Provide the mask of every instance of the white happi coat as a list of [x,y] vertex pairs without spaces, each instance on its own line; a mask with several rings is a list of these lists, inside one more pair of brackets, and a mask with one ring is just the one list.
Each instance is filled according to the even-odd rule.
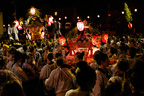
[[[15,27],[11,28],[13,27],[8,27],[8,35],[13,35],[11,34],[14,33],[15,35],[15,40],[17,40],[19,41],[18,33],[19,33],[17,28]],[[10,40],[14,40],[11,36],[10,36]]]

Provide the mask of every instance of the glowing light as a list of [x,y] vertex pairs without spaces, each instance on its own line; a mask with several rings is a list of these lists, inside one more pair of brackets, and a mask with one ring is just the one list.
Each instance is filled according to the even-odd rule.
[[122,15],[123,14],[126,12],[122,11]]
[[81,22],[77,22],[77,27],[79,31],[83,31],[85,27],[84,28],[84,24],[81,20]]
[[100,47],[99,44],[101,43],[100,40],[100,36],[98,36],[94,35],[92,38],[92,44],[95,46]]
[[16,25],[14,26],[18,27],[19,26],[19,22],[16,20],[14,21]]
[[66,38],[65,40],[64,36],[60,36],[59,38],[59,42],[61,46],[65,46],[66,44]]
[[97,15],[97,18],[100,18],[100,15]]
[[81,17],[77,16],[77,20],[78,19]]
[[91,16],[87,16],[88,20],[90,17]]
[[54,15],[57,16],[58,12],[54,12]]
[[137,9],[134,9],[134,12],[137,12]]
[[67,16],[63,17],[66,19],[67,19]]
[[18,25],[18,29],[21,30],[23,29],[21,25]]
[[61,18],[58,19],[61,20]]
[[41,34],[42,39],[43,38],[44,38],[45,33],[43,31]]
[[129,29],[132,29],[133,25],[132,27],[132,23],[129,23],[128,26]]
[[49,22],[52,23],[53,23],[53,19],[54,19],[51,15],[49,18]]
[[108,35],[109,34],[106,33],[102,34],[102,41],[103,43],[107,43],[108,39]]
[[36,11],[34,7],[33,6],[30,10],[30,13],[33,15],[35,15]]

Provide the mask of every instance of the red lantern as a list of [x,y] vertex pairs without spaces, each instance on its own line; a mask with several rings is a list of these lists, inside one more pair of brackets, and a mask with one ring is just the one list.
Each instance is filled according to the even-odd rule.
[[102,41],[103,43],[107,43],[108,39],[108,34],[106,33],[105,32],[102,36]]
[[71,49],[70,52],[70,56],[71,56],[75,55],[75,51]]
[[98,36],[94,35],[92,38],[92,43],[94,46],[98,46],[99,43],[100,45],[100,36]]
[[21,30],[22,30],[22,26],[20,25],[18,25],[18,29]]
[[79,31],[83,31],[84,29],[84,24],[81,20],[81,22],[77,22],[77,27]]
[[129,29],[132,29],[132,23],[129,23],[128,26]]
[[14,26],[18,27],[19,25],[19,21],[16,20],[14,21],[16,25]]
[[60,36],[59,38],[59,42],[61,46],[65,46],[66,44],[66,38],[65,40],[64,36]]

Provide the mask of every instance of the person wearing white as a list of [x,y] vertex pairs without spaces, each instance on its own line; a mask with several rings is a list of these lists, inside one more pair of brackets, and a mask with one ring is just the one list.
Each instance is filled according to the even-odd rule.
[[63,64],[63,60],[62,58],[58,58],[56,62],[57,62],[58,68],[53,70],[50,75],[48,79],[45,80],[45,82],[46,90],[50,91],[50,90],[54,89],[54,94],[55,92],[56,96],[65,96],[66,91],[70,90],[73,86],[73,75],[69,69],[67,68],[65,68],[61,67],[65,64]]
[[17,27],[16,29],[15,23],[12,23],[12,27],[9,26],[8,29],[8,33],[10,36],[10,40],[15,40],[19,41],[18,32],[19,34]]
[[52,70],[56,69],[57,66],[56,65],[52,60],[53,60],[53,53],[48,53],[47,58],[47,62],[49,62],[45,65],[43,67],[41,70],[40,75],[40,79],[44,79],[43,80],[47,79],[52,71]]

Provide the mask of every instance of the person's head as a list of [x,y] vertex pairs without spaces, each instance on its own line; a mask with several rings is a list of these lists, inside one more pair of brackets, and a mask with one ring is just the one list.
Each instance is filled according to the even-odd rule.
[[131,39],[130,41],[130,45],[128,46],[133,47],[134,47],[136,43],[134,39]]
[[119,71],[119,72],[123,74],[125,72],[129,69],[129,64],[128,60],[124,59],[123,59],[119,61],[117,65],[117,67]]
[[53,57],[53,53],[51,52],[49,52],[47,56],[47,59],[50,61],[52,61]]
[[33,62],[34,56],[33,57],[32,53],[28,53],[26,57],[27,61],[27,63],[31,64]]
[[84,51],[82,52],[77,52],[75,55],[75,61],[83,60],[84,54],[85,54]]
[[57,66],[62,67],[63,67],[64,63],[64,61],[62,57],[58,57],[57,59],[56,57],[56,62]]
[[7,56],[8,56],[10,61],[13,60],[14,60],[14,56],[16,49],[15,47],[10,47],[7,52]]
[[89,66],[88,65],[86,61],[80,61],[76,63],[77,67],[76,72],[76,79],[77,83],[83,91],[90,91],[94,86],[96,82],[96,74],[94,70],[95,69],[93,69]]
[[27,50],[27,45],[25,44],[22,46],[24,51],[25,53]]
[[24,56],[21,52],[17,51],[15,51],[15,52],[14,56],[15,54],[14,61],[16,63],[21,64],[23,59],[24,59],[23,56]]
[[22,88],[19,84],[14,81],[8,81],[2,88],[1,93],[0,91],[0,96],[25,96],[24,93],[23,89]]
[[138,59],[134,62],[132,69],[132,73],[130,77],[130,80],[131,84],[133,87],[136,93],[137,92],[139,93],[144,92],[144,74],[143,76],[144,70],[144,60]]
[[93,57],[95,61],[96,61],[99,66],[102,66],[100,65],[107,67],[109,64],[109,60],[108,56],[104,53],[100,51],[96,51],[94,54],[94,57]]
[[128,55],[132,57],[130,58],[134,58],[136,55],[136,48],[134,47],[129,47],[128,51]]
[[30,45],[29,50],[33,55],[35,52],[35,48],[32,46],[31,47]]

